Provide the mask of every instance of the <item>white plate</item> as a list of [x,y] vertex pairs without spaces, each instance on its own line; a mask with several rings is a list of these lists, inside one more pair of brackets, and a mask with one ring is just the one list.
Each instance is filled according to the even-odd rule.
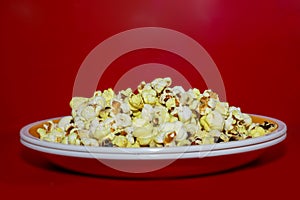
[[176,153],[155,154],[119,154],[115,153],[109,154],[82,152],[78,152],[70,150],[64,150],[39,146],[28,142],[21,139],[22,144],[27,147],[28,150],[32,150],[39,153],[47,158],[55,164],[69,170],[92,175],[113,177],[140,178],[151,178],[176,177],[200,175],[223,171],[241,166],[252,161],[257,158],[263,153],[265,149],[279,143],[285,139],[286,135],[286,134],[272,140],[257,144],[227,149],[208,151]]
[[43,141],[38,138],[33,136],[29,131],[32,127],[36,126],[49,120],[54,120],[62,117],[43,120],[32,123],[25,126],[20,130],[20,137],[22,141],[32,145],[36,145],[41,147],[61,150],[65,150],[79,152],[89,152],[105,154],[131,154],[135,155],[144,154],[154,154],[161,153],[161,154],[178,153],[183,154],[181,153],[218,150],[236,148],[245,146],[249,146],[262,143],[273,140],[282,136],[286,133],[287,129],[286,124],[280,120],[269,117],[258,115],[250,114],[252,116],[275,122],[279,127],[273,132],[264,136],[237,141],[232,141],[224,143],[220,143],[207,145],[202,145],[184,146],[178,147],[156,148],[150,147],[136,148],[129,148],[107,147],[89,147],[85,146],[69,145],[44,141]]
[[273,118],[257,115],[251,115],[261,120],[273,121],[279,126],[275,131],[265,136],[238,141],[234,141],[225,143],[219,143],[211,145],[186,146],[182,147],[151,148],[147,147],[139,148],[94,147],[90,147],[70,145],[42,141],[30,133],[36,126],[53,119],[43,120],[29,124],[21,129],[20,134],[20,140],[23,145],[27,147],[27,150],[39,153],[46,157],[54,163],[60,166],[77,172],[105,176],[130,177],[172,177],[196,175],[222,171],[228,169],[240,166],[249,162],[260,156],[265,149],[279,143],[285,139],[287,127],[282,121]]
[[175,152],[163,153],[165,154],[155,152],[151,154],[141,154],[137,153],[137,154],[132,153],[128,154],[120,153],[108,153],[81,151],[66,150],[46,147],[37,145],[21,139],[21,143],[25,146],[32,149],[46,153],[51,154],[76,157],[83,158],[108,159],[113,160],[155,160],[174,159],[197,158],[201,158],[208,157],[229,155],[230,154],[243,153],[260,149],[269,147],[273,145],[277,144],[282,141],[286,138],[286,134],[283,135],[275,139],[261,143],[233,148],[216,150],[205,150],[189,152],[180,152],[182,153]]

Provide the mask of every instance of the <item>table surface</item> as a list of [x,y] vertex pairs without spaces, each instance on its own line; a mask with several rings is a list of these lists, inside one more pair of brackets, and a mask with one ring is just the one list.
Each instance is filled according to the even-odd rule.
[[[300,135],[298,131],[300,88],[299,74],[300,30],[300,6],[299,1],[268,0],[262,1],[255,0],[248,4],[241,1],[205,1],[192,1],[184,4],[172,1],[106,1],[53,1],[49,2],[13,1],[0,1],[0,50],[1,74],[0,87],[1,95],[0,100],[2,113],[0,122],[2,129],[0,151],[1,158],[0,173],[1,196],[17,197],[22,196],[36,199],[71,198],[123,198],[198,198],[209,197],[226,199],[281,198],[290,198],[298,195],[298,190],[300,177],[299,148]],[[44,119],[70,114],[69,102],[72,96],[73,83],[80,65],[91,50],[100,43],[111,36],[129,29],[148,26],[163,27],[176,30],[187,35],[204,46],[217,65],[226,89],[227,100],[231,105],[240,106],[243,112],[259,114],[280,119],[286,123],[288,128],[286,141],[267,149],[262,156],[252,162],[238,168],[213,174],[189,177],[145,179],[98,177],[81,174],[58,167],[46,159],[28,151],[20,142],[19,132],[22,127],[29,123]],[[187,61],[175,55],[161,50],[147,49],[128,53],[119,57],[106,70],[99,81],[98,90],[112,86],[120,76],[132,67],[151,62],[161,63],[175,67],[191,81],[191,85],[203,90],[206,86],[201,75],[197,74]]]

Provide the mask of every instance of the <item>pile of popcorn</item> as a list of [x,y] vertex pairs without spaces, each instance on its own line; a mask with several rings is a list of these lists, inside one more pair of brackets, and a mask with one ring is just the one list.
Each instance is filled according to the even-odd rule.
[[253,123],[250,116],[241,112],[240,108],[231,106],[226,102],[220,102],[217,94],[210,90],[206,90],[202,93],[196,88],[190,89],[186,91],[180,86],[171,87],[172,79],[168,78],[158,78],[149,83],[142,81],[134,92],[131,88],[121,91],[116,94],[111,88],[103,91],[96,91],[91,98],[79,97],[73,97],[70,103],[72,110],[72,115],[61,118],[58,122],[50,121],[43,124],[43,127],[37,130],[41,140],[66,144],[94,146],[119,147],[162,147],[209,144],[240,140],[262,136],[274,130],[277,125],[266,122],[263,124]]

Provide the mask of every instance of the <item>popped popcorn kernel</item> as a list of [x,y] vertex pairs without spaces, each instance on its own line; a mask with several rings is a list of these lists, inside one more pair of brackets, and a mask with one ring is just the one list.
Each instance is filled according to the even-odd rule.
[[265,131],[262,127],[258,126],[256,127],[250,131],[249,135],[252,137],[257,137],[261,136],[265,134]]
[[118,147],[126,147],[128,142],[127,138],[125,136],[121,135],[117,136],[113,139],[112,144]]
[[143,103],[144,105],[143,100],[141,94],[132,94],[129,99],[129,104],[132,111],[136,111],[142,108],[143,108]]
[[222,115],[217,111],[213,111],[211,112],[206,116],[205,120],[211,131],[211,129],[219,130],[223,130],[224,124],[224,119]]
[[158,99],[157,98],[157,94],[155,90],[151,88],[147,89],[145,89],[141,91],[141,93],[143,100],[145,104],[155,105],[156,104]]

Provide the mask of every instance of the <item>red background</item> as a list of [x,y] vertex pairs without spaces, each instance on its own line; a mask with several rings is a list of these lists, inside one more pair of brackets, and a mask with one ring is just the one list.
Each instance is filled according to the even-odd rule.
[[[157,0],[107,1],[15,1],[0,1],[0,24],[1,108],[1,145],[0,186],[2,195],[16,196],[20,194],[34,196],[38,198],[50,197],[111,198],[143,198],[148,196],[155,198],[180,197],[189,198],[193,196],[197,198],[208,197],[229,198],[240,197],[250,198],[265,197],[285,197],[298,194],[299,170],[299,150],[296,145],[300,138],[297,128],[299,117],[299,88],[300,16],[300,3],[296,0],[265,0],[241,1],[237,0],[161,1]],[[128,180],[90,177],[57,169],[45,161],[24,157],[22,146],[19,141],[19,131],[22,126],[38,120],[70,114],[68,104],[72,96],[73,83],[80,65],[89,52],[102,41],[120,32],[130,29],[148,26],[163,27],[182,32],[199,42],[209,53],[217,65],[224,80],[228,102],[232,105],[240,106],[244,112],[266,115],[283,120],[288,125],[288,138],[281,144],[269,149],[260,159],[244,167],[224,173],[198,177],[167,180]],[[186,65],[183,61],[170,54],[149,50],[128,53],[112,63],[98,87],[103,89],[113,84],[109,77],[113,75],[113,67],[122,66],[131,66],[151,62],[160,62],[171,66]],[[194,86],[204,90],[206,85],[200,82]]]

